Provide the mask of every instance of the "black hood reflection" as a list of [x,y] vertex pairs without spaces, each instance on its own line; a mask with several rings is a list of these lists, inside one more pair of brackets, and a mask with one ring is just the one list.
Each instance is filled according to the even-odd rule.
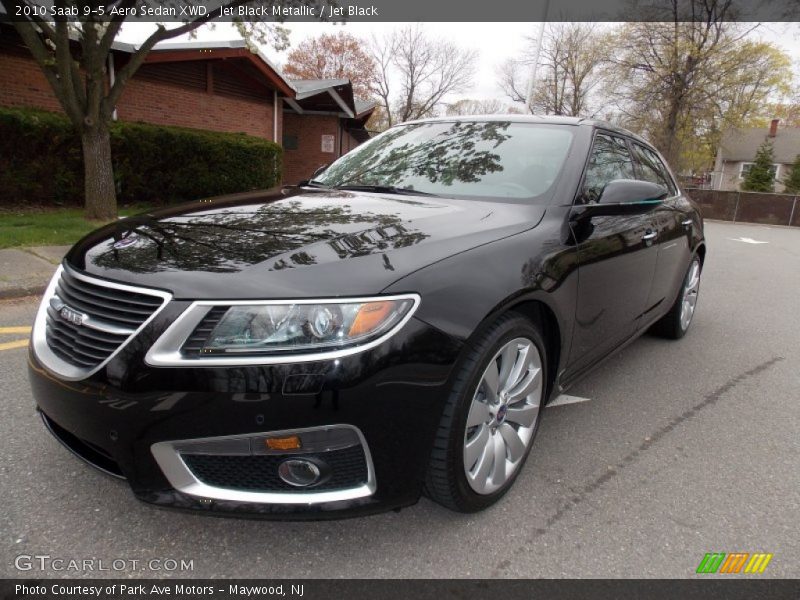
[[286,193],[272,192],[217,199],[124,219],[87,236],[72,249],[66,259],[74,266],[95,275],[139,285],[167,289],[182,298],[292,297],[375,293],[413,270],[495,238],[505,230],[509,234],[529,228],[536,223],[523,215],[533,208],[471,201],[324,190],[293,190]]
[[[162,219],[149,215],[133,217],[116,224],[112,239],[103,252],[100,245],[92,253],[91,262],[98,267],[144,273],[177,269],[224,273],[237,272],[255,263],[264,263],[266,271],[327,262],[334,255],[341,259],[407,246],[422,241],[428,235],[401,224],[401,213],[390,211],[380,203],[366,203],[362,212],[356,212],[350,204],[331,202],[330,198],[306,201],[290,198],[283,201],[192,213]],[[424,210],[437,208],[419,201],[415,207]]]

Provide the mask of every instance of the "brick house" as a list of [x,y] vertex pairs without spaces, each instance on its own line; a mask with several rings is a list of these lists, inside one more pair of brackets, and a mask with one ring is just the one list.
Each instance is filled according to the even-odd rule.
[[[217,131],[240,132],[274,141],[285,147],[283,183],[294,183],[309,176],[321,165],[329,163],[369,137],[364,125],[376,106],[354,98],[349,80],[290,81],[264,54],[251,52],[242,40],[228,42],[160,44],[149,53],[144,63],[128,83],[116,108],[116,119]],[[13,28],[0,25],[0,107],[26,106],[61,112],[61,108],[44,76]],[[137,47],[131,44],[115,42],[108,67],[109,79],[125,64]]]
[[353,99],[352,86],[348,79],[327,79],[323,80],[296,80],[291,82],[296,91],[295,98],[286,98],[285,102],[290,109],[284,112],[284,178],[286,182],[294,182],[306,178],[321,166],[328,164],[370,137],[364,126],[375,108],[375,104]]
[[800,128],[779,128],[779,119],[773,119],[769,128],[750,128],[729,130],[724,133],[717,153],[712,180],[712,189],[734,191],[739,189],[752,165],[759,147],[766,141],[772,142],[774,154],[773,175],[776,192],[782,192],[784,188],[782,181],[789,173],[795,159],[800,153]]

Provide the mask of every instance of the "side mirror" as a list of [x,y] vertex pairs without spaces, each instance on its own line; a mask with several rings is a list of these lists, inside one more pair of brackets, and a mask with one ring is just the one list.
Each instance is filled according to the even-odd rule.
[[656,204],[660,204],[668,195],[668,190],[661,185],[645,181],[626,179],[619,179],[609,182],[604,188],[599,199],[599,204],[639,204],[643,203]]
[[610,182],[605,186],[596,204],[585,205],[581,217],[606,216],[614,216],[643,214],[660,205],[669,194],[666,188],[658,184],[644,181],[625,179],[618,179]]

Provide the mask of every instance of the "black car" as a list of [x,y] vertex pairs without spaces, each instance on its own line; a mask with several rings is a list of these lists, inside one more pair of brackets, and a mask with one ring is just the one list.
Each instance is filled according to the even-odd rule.
[[31,384],[44,424],[67,448],[96,467],[128,481],[138,499],[158,505],[229,514],[319,518],[372,512],[412,505],[422,493],[453,510],[476,511],[495,503],[513,484],[531,448],[544,405],[613,352],[649,329],[672,339],[685,335],[694,311],[705,250],[702,219],[655,149],[639,137],[606,124],[574,118],[504,116],[427,120],[399,125],[363,144],[299,186],[211,199],[124,219],[89,234],[71,249],[47,290],[33,328],[30,361]]

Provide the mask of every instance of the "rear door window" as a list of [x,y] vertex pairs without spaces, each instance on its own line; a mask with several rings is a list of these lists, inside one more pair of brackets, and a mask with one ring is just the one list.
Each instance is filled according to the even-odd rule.
[[669,190],[671,196],[677,195],[677,191],[676,187],[663,163],[656,153],[649,149],[637,143],[633,143],[632,145],[638,171],[638,179],[662,185]]
[[588,204],[597,202],[605,186],[610,182],[617,179],[635,179],[633,161],[626,142],[624,138],[604,133],[598,133],[595,138],[592,150],[578,202],[582,204]]

